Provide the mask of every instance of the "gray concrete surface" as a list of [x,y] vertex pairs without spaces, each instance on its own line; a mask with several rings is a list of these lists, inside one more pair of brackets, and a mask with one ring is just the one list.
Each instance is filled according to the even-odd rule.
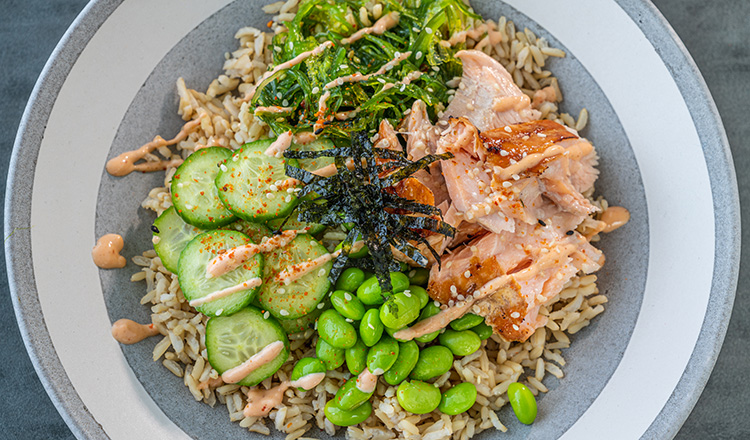
[[[743,218],[750,219],[750,174],[745,174],[750,166],[750,125],[746,117],[750,98],[750,0],[653,0],[670,22],[696,61],[706,80],[722,116],[733,152],[740,190]],[[26,101],[47,58],[66,29],[85,4],[86,0],[0,0],[0,97],[0,119],[6,122],[0,126],[0,177],[4,183],[14,138]],[[709,439],[750,439],[750,362],[750,299],[744,293],[750,281],[748,271],[750,251],[746,245],[743,249],[738,292],[726,339],[715,369],[695,408],[677,436],[678,440]],[[4,256],[0,257],[0,324],[5,331],[0,340],[3,367],[0,371],[0,437],[10,439],[73,439],[72,435],[48,398],[25,351],[14,317],[5,273]],[[750,243],[750,227],[744,227],[743,242]]]

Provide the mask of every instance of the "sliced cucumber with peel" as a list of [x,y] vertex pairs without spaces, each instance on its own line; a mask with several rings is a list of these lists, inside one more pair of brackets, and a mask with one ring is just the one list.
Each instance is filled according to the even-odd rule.
[[284,344],[284,348],[274,359],[252,372],[237,384],[244,386],[254,386],[274,374],[288,358],[290,352],[288,339],[285,332],[272,316],[266,319],[261,311],[253,307],[249,306],[238,311],[230,316],[220,316],[210,318],[206,326],[205,342],[208,360],[212,367],[221,374],[232,368],[239,366],[270,344],[281,340]]
[[221,147],[211,147],[198,150],[189,156],[177,169],[171,183],[172,202],[178,214],[188,223],[204,229],[213,229],[230,223],[237,218],[227,209],[219,198],[217,189],[214,183],[218,172],[220,163],[232,155],[232,151]]
[[307,230],[307,234],[314,235],[325,229],[325,225],[314,223],[301,222],[297,220],[297,212],[293,211],[289,216],[289,218],[284,224],[285,218],[279,218],[268,221],[266,224],[272,231],[298,230]]
[[259,302],[264,308],[280,319],[295,319],[310,313],[324,297],[331,287],[327,277],[332,267],[332,260],[287,285],[276,280],[276,275],[283,270],[302,262],[312,260],[328,253],[326,248],[306,233],[298,236],[287,245],[265,254],[265,265],[262,285],[258,295]]
[[260,243],[264,237],[271,237],[273,234],[271,230],[265,225],[241,219],[223,228],[225,229],[234,230],[241,232],[248,236],[255,243]]
[[[288,159],[265,155],[265,151],[273,140],[262,140],[246,144],[223,163],[215,179],[215,185],[218,190],[219,197],[225,206],[239,217],[249,221],[260,222],[288,215],[294,208],[297,202],[296,195],[284,189],[278,189],[274,185],[289,178],[285,173],[285,165]],[[297,164],[293,159],[290,163]]]
[[[215,292],[241,284],[254,278],[263,277],[264,258],[262,254],[257,254],[237,268],[223,275],[216,277],[206,277],[208,263],[216,256],[234,247],[247,244],[252,242],[248,236],[236,231],[219,229],[202,233],[189,242],[181,254],[179,261],[178,279],[185,298],[190,301],[205,297]],[[251,287],[236,292],[224,297],[196,306],[197,310],[209,316],[228,315],[237,311],[248,305],[253,299],[259,287]]]
[[168,270],[174,273],[178,273],[178,263],[180,254],[187,244],[196,236],[205,231],[185,222],[176,212],[173,206],[165,210],[154,222],[152,227],[154,248],[162,263]]
[[[295,142],[290,146],[290,150],[295,151],[318,151],[331,149],[336,147],[330,139],[317,139],[305,144],[302,144]],[[336,162],[333,157],[318,157],[320,158],[306,159],[298,159],[299,167],[308,171],[315,171]]]

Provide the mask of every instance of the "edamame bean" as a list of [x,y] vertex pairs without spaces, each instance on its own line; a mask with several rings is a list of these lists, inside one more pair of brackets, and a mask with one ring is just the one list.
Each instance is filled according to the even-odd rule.
[[408,342],[399,343],[399,354],[393,366],[384,374],[384,378],[387,383],[391,385],[397,385],[407,378],[414,368],[419,357],[419,348],[415,341],[406,341]]
[[340,426],[347,426],[359,424],[367,419],[372,412],[372,404],[368,401],[353,409],[348,411],[337,407],[334,400],[330,400],[324,407],[324,412],[328,420],[335,425]]
[[[385,300],[378,281],[376,277],[372,277],[365,280],[357,289],[357,297],[366,305],[384,304]],[[390,272],[390,279],[393,293],[403,292],[409,285],[408,277],[404,274],[400,272]]]
[[410,285],[407,290],[413,295],[418,297],[420,301],[420,310],[424,308],[431,300],[427,291],[423,288],[419,286],[415,285]]
[[397,399],[402,408],[414,414],[426,414],[436,409],[440,403],[441,399],[441,394],[439,388],[431,384],[417,380],[405,381],[400,384],[397,390]]
[[426,285],[429,278],[429,270],[424,268],[414,268],[407,272],[407,275],[411,284],[423,286]]
[[355,292],[358,287],[364,282],[365,278],[365,274],[363,270],[358,268],[350,267],[343,271],[336,282],[335,288],[338,290],[343,290],[349,292]]
[[446,347],[440,345],[436,345],[421,350],[415,366],[410,375],[411,378],[421,380],[428,380],[439,376],[449,371],[453,363],[453,353]]
[[345,354],[346,364],[348,369],[352,375],[358,375],[365,369],[368,349],[364,343],[359,339],[355,344],[355,345],[345,350]]
[[403,292],[394,294],[388,301],[386,301],[380,309],[380,317],[381,321],[387,328],[398,329],[402,328],[418,318],[420,309],[420,299],[415,295],[407,294]]
[[365,312],[365,308],[361,301],[353,294],[347,291],[341,290],[332,291],[331,300],[332,304],[335,310],[338,311],[341,316],[357,321],[361,320]]
[[445,414],[452,415],[456,415],[464,412],[471,408],[476,401],[477,395],[476,385],[466,382],[455,386],[443,393],[438,409]]
[[449,348],[456,356],[466,356],[472,354],[480,348],[481,344],[481,340],[477,334],[469,330],[459,332],[447,329],[443,333],[439,335],[439,343]]
[[485,323],[484,322],[470,329],[470,330],[477,334],[481,340],[485,340],[491,337],[493,333],[493,328]]
[[[299,360],[295,364],[290,377],[291,381],[295,381],[307,375],[318,373],[326,373],[326,365],[319,358],[307,357]],[[302,387],[297,388],[304,391]]]
[[515,382],[510,384],[507,394],[513,410],[519,421],[528,425],[532,424],[536,417],[537,413],[537,404],[533,393],[525,385]]
[[359,327],[360,337],[366,346],[371,347],[379,341],[383,333],[384,327],[379,316],[379,309],[371,309],[366,311],[360,323]]
[[334,347],[344,349],[352,347],[357,342],[357,333],[353,326],[349,323],[335,310],[327,310],[323,312],[318,320],[318,331],[319,337],[325,340],[326,342]]
[[339,389],[334,397],[334,400],[337,407],[343,410],[350,410],[356,408],[371,397],[374,392],[366,393],[361,390],[357,387],[357,377],[355,376],[346,381]]
[[333,347],[321,338],[318,338],[316,346],[316,357],[322,361],[325,365],[327,370],[334,370],[342,366],[345,360],[345,350],[340,348]]
[[476,315],[471,313],[468,313],[463,316],[451,322],[450,325],[451,328],[456,331],[460,331],[467,330],[480,324],[484,322],[484,317]]
[[[419,319],[419,321],[426,319],[435,315],[441,312],[440,306],[436,305],[434,301],[430,301],[421,312]],[[437,331],[415,338],[416,342],[427,343],[432,341],[439,336],[440,331]]]
[[399,343],[389,336],[385,335],[381,337],[379,342],[369,349],[367,356],[367,367],[372,374],[381,375],[390,369],[397,360],[399,352]]

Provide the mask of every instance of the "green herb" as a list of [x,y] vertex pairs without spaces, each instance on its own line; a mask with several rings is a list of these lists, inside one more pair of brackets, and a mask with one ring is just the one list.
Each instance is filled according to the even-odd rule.
[[[391,290],[389,271],[400,271],[400,266],[393,256],[391,247],[396,248],[422,267],[428,265],[428,260],[412,242],[424,244],[439,263],[440,257],[420,233],[421,230],[452,237],[456,231],[453,227],[441,220],[443,214],[435,207],[403,198],[388,190],[396,184],[420,170],[428,170],[431,163],[453,157],[450,153],[426,156],[416,161],[409,161],[403,153],[374,147],[366,132],[353,133],[349,146],[319,151],[285,151],[285,157],[300,159],[333,157],[338,173],[326,178],[287,164],[286,175],[301,181],[304,185],[299,193],[300,203],[297,208],[299,221],[335,226],[350,223],[354,225],[343,242],[342,252],[335,261],[329,276],[334,283],[347,264],[376,273],[383,292]],[[369,257],[360,259],[349,259],[348,255],[357,240],[363,240],[369,250]],[[347,166],[347,161],[354,162],[351,171]]]
[[[352,133],[365,130],[373,134],[381,120],[387,119],[396,127],[416,99],[424,101],[433,120],[449,98],[446,82],[461,74],[461,62],[453,55],[464,47],[463,43],[447,48],[438,43],[468,28],[478,16],[461,0],[386,0],[383,4],[382,16],[395,11],[400,17],[397,25],[381,35],[370,34],[349,45],[340,44],[342,39],[367,26],[360,20],[359,10],[367,4],[365,0],[309,0],[301,3],[294,19],[287,23],[287,30],[276,35],[270,47],[274,64],[279,65],[327,41],[334,41],[333,46],[289,69],[278,72],[259,85],[252,101],[253,106],[279,106],[294,109],[285,113],[259,113],[258,117],[278,133],[290,130],[296,132],[313,130],[317,123],[318,134],[335,140],[347,142]],[[374,73],[398,55],[408,52],[412,55],[386,72],[363,81],[347,83],[331,88],[325,111],[321,112],[319,106],[325,85],[341,77],[356,73],[367,74]],[[336,119],[336,113],[355,112],[357,117]],[[415,71],[422,74],[407,85],[403,81],[410,73],[416,76]],[[347,16],[354,20],[354,25],[347,20]]]

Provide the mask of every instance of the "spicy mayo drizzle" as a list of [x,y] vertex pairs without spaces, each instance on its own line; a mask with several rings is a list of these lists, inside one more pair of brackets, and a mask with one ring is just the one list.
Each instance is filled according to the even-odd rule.
[[189,302],[190,306],[194,307],[213,301],[220,299],[240,291],[241,291],[262,285],[262,279],[257,277],[245,281],[241,283],[212,293],[201,298],[194,299]]
[[[305,261],[288,267],[277,274],[275,278],[278,282],[282,282],[287,285],[311,272],[337,257],[342,253],[343,249],[340,249],[332,253],[326,253],[312,260]],[[352,244],[351,252],[354,253],[361,249],[364,245],[364,241],[359,241]]]
[[350,44],[357,41],[366,35],[370,34],[381,35],[398,24],[400,16],[398,12],[393,11],[380,18],[370,27],[363,28],[348,37],[341,40],[341,44]]
[[513,175],[519,175],[525,171],[538,165],[545,159],[560,155],[564,155],[574,159],[579,159],[589,154],[593,151],[593,146],[588,142],[582,140],[566,148],[560,145],[555,144],[547,148],[542,152],[529,154],[520,160],[505,167],[494,166],[494,171],[495,177],[499,180],[506,180],[511,179]]
[[281,341],[275,341],[265,347],[260,351],[238,366],[226,371],[221,375],[221,379],[226,383],[231,384],[236,383],[240,381],[252,372],[274,360],[284,348],[284,343]]
[[252,243],[231,248],[225,252],[216,256],[208,263],[206,276],[209,278],[223,275],[235,269],[259,253],[266,253],[285,246],[291,242],[297,235],[308,232],[304,230],[287,230],[264,241],[259,245]]
[[287,131],[279,135],[275,141],[265,150],[264,154],[268,156],[281,157],[281,154],[291,146],[292,139],[293,139],[291,131]]
[[124,248],[124,242],[122,237],[117,234],[106,234],[99,239],[92,250],[92,257],[95,264],[99,267],[104,269],[121,268],[126,265],[126,259],[118,253]]
[[600,232],[609,233],[625,225],[630,220],[630,213],[626,208],[617,206],[610,206],[602,213],[597,227],[586,235],[586,238],[590,240],[592,238]]
[[284,392],[291,387],[295,387],[309,390],[317,386],[325,377],[325,373],[313,373],[302,377],[295,381],[285,381],[277,386],[267,390],[256,388],[250,389],[247,393],[247,404],[242,413],[247,417],[262,417],[267,415],[274,408],[280,405],[283,400]]
[[134,163],[141,159],[159,147],[173,145],[186,139],[190,133],[197,129],[200,125],[200,119],[196,119],[185,124],[177,135],[172,140],[165,140],[160,136],[156,136],[154,140],[144,145],[140,149],[125,152],[107,162],[106,169],[111,175],[119,177],[124,176],[134,171],[148,172],[153,171],[164,170],[170,167],[176,166],[182,163],[182,159],[177,159],[165,161],[150,162],[146,162],[139,164]]
[[149,337],[154,336],[159,334],[159,331],[154,324],[141,324],[128,319],[120,319],[113,324],[111,331],[113,337],[120,343],[128,345],[137,343]]

